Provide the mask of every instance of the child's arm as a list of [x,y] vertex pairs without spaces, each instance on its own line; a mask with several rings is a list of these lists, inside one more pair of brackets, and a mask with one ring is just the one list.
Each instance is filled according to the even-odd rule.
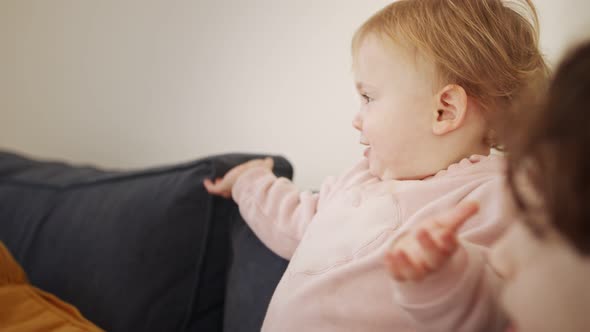
[[493,221],[476,230],[477,235],[469,234],[474,241],[458,241],[457,234],[462,225],[477,212],[478,208],[476,203],[463,203],[448,212],[424,221],[396,240],[386,258],[386,264],[393,279],[396,292],[395,296],[397,303],[412,316],[419,331],[503,331],[506,326],[506,318],[496,303],[501,281],[499,277],[489,266],[486,255],[487,247],[477,243],[477,237],[485,238],[482,233],[496,232]]
[[[260,240],[275,253],[286,259],[291,258],[309,223],[317,211],[320,195],[309,192],[300,192],[292,182],[285,178],[277,178],[272,172],[272,158],[253,160],[235,167],[228,172],[222,179],[218,179],[214,182],[206,180],[204,184],[206,188],[210,193],[228,198],[232,196],[238,205],[242,216]],[[329,178],[321,187],[322,194],[326,194],[330,189],[333,178]]]

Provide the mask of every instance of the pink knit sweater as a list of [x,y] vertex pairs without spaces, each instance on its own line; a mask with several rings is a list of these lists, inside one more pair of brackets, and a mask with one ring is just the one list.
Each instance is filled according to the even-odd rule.
[[[263,326],[263,331],[389,331],[433,331],[448,332],[471,331],[503,331],[506,320],[494,304],[498,291],[499,279],[487,264],[487,249],[504,231],[511,219],[506,215],[503,172],[504,160],[498,156],[472,156],[427,179],[416,181],[381,180],[369,173],[368,162],[365,158],[342,176],[325,179],[319,193],[301,192],[286,178],[277,178],[268,170],[259,167],[249,170],[238,179],[232,193],[244,218],[256,234],[270,249],[291,261],[272,298]],[[481,210],[460,229],[461,247],[442,270],[418,283],[408,282],[396,283],[383,267],[383,258],[392,241],[410,227],[437,213],[453,207],[463,200],[479,201]]]

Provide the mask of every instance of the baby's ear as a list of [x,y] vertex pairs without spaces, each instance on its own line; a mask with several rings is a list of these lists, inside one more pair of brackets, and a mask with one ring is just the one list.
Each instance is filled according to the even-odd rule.
[[435,97],[436,99],[436,107],[433,114],[432,130],[435,135],[444,135],[460,127],[463,123],[467,111],[468,99],[466,92],[461,86],[454,84],[449,84],[442,88]]

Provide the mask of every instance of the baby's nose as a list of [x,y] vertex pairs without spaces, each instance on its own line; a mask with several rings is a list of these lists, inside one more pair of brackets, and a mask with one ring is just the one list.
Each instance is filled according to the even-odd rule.
[[361,131],[362,127],[362,122],[360,117],[360,113],[357,113],[354,117],[352,123],[353,127],[358,130]]

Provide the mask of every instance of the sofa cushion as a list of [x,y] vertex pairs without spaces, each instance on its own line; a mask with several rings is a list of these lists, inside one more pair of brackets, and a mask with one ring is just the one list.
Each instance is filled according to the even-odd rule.
[[[222,175],[233,165],[258,156],[252,155],[223,155],[174,166],[138,171],[105,171],[90,167],[77,167],[55,162],[39,162],[8,153],[0,153],[0,241],[4,242],[28,274],[33,285],[54,294],[75,305],[85,317],[108,331],[218,331],[222,326],[228,254],[229,232],[228,217],[222,215],[236,209],[228,201],[208,195],[201,184],[204,178]],[[289,163],[278,157],[278,166]]]
[[260,331],[270,301],[276,287],[288,265],[288,261],[275,254],[264,245],[242,219],[237,208],[232,211],[230,231],[230,261],[228,272],[224,316],[224,332],[256,332]]

